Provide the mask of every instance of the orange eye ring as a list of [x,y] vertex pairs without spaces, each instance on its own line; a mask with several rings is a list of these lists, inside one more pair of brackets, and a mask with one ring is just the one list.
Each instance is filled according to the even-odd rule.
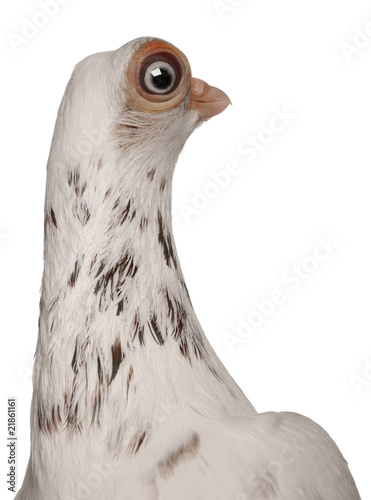
[[[128,103],[130,107],[149,112],[160,112],[167,111],[174,108],[181,103],[186,96],[190,89],[191,83],[191,71],[189,63],[186,57],[181,51],[171,44],[163,40],[157,39],[152,39],[139,47],[132,56],[129,62],[126,72],[126,76],[128,83]],[[157,93],[147,87],[144,81],[144,74],[146,70],[152,63],[163,61],[168,64],[173,68],[175,76],[175,82],[169,92],[163,93]]]

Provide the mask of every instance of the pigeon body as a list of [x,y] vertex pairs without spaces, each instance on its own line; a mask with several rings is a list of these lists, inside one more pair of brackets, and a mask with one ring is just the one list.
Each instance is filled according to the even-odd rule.
[[83,60],[76,66],[60,106],[48,164],[45,209],[44,270],[40,308],[40,323],[33,378],[34,389],[31,412],[31,455],[23,485],[16,500],[266,500],[359,500],[357,489],[343,457],[327,433],[313,421],[293,413],[257,413],[211,348],[194,312],[176,252],[171,223],[171,181],[177,158],[186,140],[199,124],[225,109],[230,101],[224,93],[192,77],[187,58],[176,48],[163,40],[147,37],[134,40],[115,51],[96,54]]

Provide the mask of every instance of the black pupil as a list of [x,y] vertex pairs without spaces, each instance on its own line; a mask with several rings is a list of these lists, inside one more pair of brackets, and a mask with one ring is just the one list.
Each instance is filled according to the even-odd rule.
[[159,67],[154,70],[151,71],[151,82],[154,88],[155,88],[159,90],[165,90],[170,87],[173,81],[173,77],[171,73],[167,70],[167,68],[159,66]]

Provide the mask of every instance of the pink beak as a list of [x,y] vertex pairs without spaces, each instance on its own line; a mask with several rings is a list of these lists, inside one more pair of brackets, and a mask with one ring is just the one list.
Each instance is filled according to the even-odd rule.
[[228,96],[224,92],[217,88],[209,85],[201,79],[192,78],[191,84],[190,101],[189,107],[197,111],[199,115],[200,120],[205,120],[214,116],[224,111],[231,102]]

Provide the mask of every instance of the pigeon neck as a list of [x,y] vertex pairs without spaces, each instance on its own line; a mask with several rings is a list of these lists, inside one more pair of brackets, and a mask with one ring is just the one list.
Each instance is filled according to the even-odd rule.
[[107,154],[72,167],[53,163],[53,154],[48,169],[45,209],[45,261],[40,310],[40,328],[34,368],[33,427],[46,435],[66,428],[73,432],[83,432],[109,421],[111,444],[118,447],[123,436],[139,436],[139,444],[127,443],[128,449],[139,449],[144,430],[153,426],[153,416],[160,407],[184,409],[192,405],[201,412],[223,414],[243,405],[242,394],[219,361],[203,333],[192,306],[178,260],[171,227],[171,178],[178,152],[165,147],[157,149],[157,156],[150,155],[141,148],[141,158],[127,150],[116,160]]
[[[42,299],[42,318],[48,318],[48,328],[57,327],[52,316],[68,316],[69,325],[74,321],[73,311],[79,311],[77,318],[80,323],[80,314],[84,311],[87,326],[105,320],[115,314],[118,324],[122,317],[128,318],[136,310],[158,307],[159,294],[163,296],[163,302],[167,303],[169,295],[174,294],[180,302],[190,302],[180,267],[173,238],[171,216],[171,184],[174,165],[166,163],[166,155],[138,159],[127,153],[118,162],[103,157],[94,162],[91,160],[69,169],[49,167],[45,208],[45,238],[44,257],[45,263]],[[126,336],[130,336],[130,329],[125,328]]]
[[[97,419],[109,392],[130,384],[135,370],[137,381],[144,377],[150,378],[141,387],[161,385],[172,368],[171,363],[189,370],[208,358],[206,341],[194,313],[178,260],[171,227],[171,166],[153,162],[129,164],[127,156],[121,163],[111,163],[104,158],[96,162],[66,170],[49,167],[45,212],[45,259],[41,304],[39,338],[35,364],[35,417],[40,428],[47,433],[53,426],[58,427],[58,415],[74,429],[78,429],[86,418]],[[133,182],[133,171],[137,180]]]

